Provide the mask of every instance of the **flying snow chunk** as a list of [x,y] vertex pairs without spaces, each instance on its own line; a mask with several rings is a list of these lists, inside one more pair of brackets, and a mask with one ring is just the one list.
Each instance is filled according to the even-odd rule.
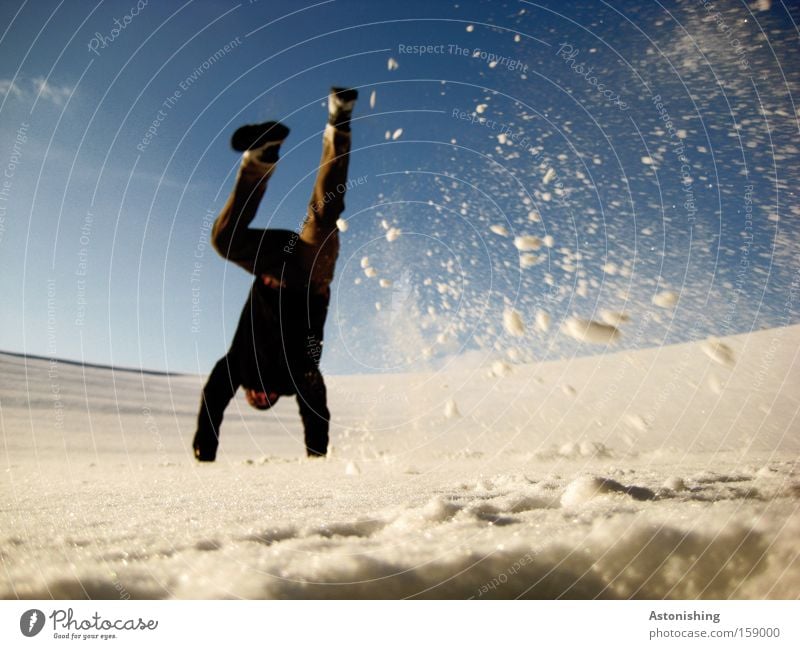
[[543,262],[545,258],[529,253],[525,253],[520,255],[520,266],[523,268],[529,268],[537,265]]
[[649,156],[642,156],[641,158],[641,162],[646,165],[650,165],[654,164],[654,163],[653,159]]
[[506,144],[507,142],[507,136],[505,133],[501,133],[497,135],[497,139],[500,144]]
[[501,236],[508,236],[509,232],[503,224],[490,225],[490,230],[494,233]]
[[541,246],[542,242],[540,238],[532,235],[525,235],[523,236],[519,236],[514,239],[514,245],[519,250],[525,252],[538,250]]
[[701,348],[704,353],[715,362],[726,367],[732,367],[735,363],[734,353],[730,347],[718,340],[712,338],[702,343]]
[[473,32],[474,30],[474,25],[470,25],[472,24],[466,26],[466,31],[469,32]]
[[387,69],[390,71],[395,70],[399,68],[399,64],[398,63],[394,58],[390,57],[387,62]]
[[392,286],[392,281],[388,279],[380,279],[379,282],[380,287],[384,288],[388,288]]
[[513,336],[522,337],[525,333],[525,325],[519,313],[515,310],[510,308],[505,310],[503,317],[503,324],[506,331]]
[[652,303],[657,306],[667,309],[676,305],[678,301],[678,294],[672,291],[664,291],[652,297]]
[[503,377],[509,375],[512,371],[512,367],[506,362],[502,360],[498,360],[493,363],[491,369],[491,375],[497,377]]
[[388,242],[392,242],[399,238],[401,231],[397,228],[392,227],[387,231],[386,235],[386,239]]
[[537,330],[542,332],[546,332],[550,329],[551,318],[549,314],[541,310],[536,313],[535,320]]
[[364,256],[360,261],[360,265],[362,269],[365,269],[370,267],[370,263],[369,258],[368,256]]
[[541,218],[538,212],[534,211],[530,211],[528,214],[528,219],[533,222],[540,222]]
[[403,132],[403,128],[397,128],[392,134],[392,140],[396,140],[399,139]]
[[344,233],[344,232],[348,231],[349,225],[346,219],[340,218],[336,221],[336,225],[339,231]]
[[637,430],[642,433],[646,433],[649,428],[647,421],[640,415],[635,413],[628,413],[626,416],[626,420],[628,424]]
[[554,239],[552,235],[545,235],[547,236],[543,237],[542,242],[546,247],[551,248],[554,246]]
[[376,104],[376,90],[372,90],[369,100],[369,105],[371,109],[374,109]]
[[475,111],[479,114],[480,114],[484,113],[488,105],[486,104],[480,104],[478,105],[477,105]]
[[547,185],[550,182],[556,177],[556,173],[554,169],[552,167],[547,170],[547,171],[543,178],[543,184]]
[[459,418],[461,415],[456,403],[452,398],[446,402],[444,410],[444,416],[449,419]]
[[606,324],[616,327],[618,327],[630,320],[630,318],[628,314],[624,312],[619,312],[606,309],[600,309],[599,314],[601,320]]
[[514,42],[518,42],[517,43],[521,41],[521,37],[520,34],[515,34],[514,38]]
[[612,344],[616,342],[621,335],[619,331],[615,326],[590,320],[579,318],[574,316],[566,319],[562,327],[562,331],[566,334],[575,339],[580,341],[595,344]]
[[364,272],[367,277],[370,278],[374,278],[377,276],[377,272],[374,268],[370,267],[366,267],[368,268],[364,268]]

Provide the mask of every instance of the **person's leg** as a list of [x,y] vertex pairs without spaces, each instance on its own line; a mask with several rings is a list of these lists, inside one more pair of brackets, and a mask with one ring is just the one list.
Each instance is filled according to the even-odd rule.
[[239,386],[238,367],[235,360],[226,355],[216,363],[203,389],[197,423],[197,428],[193,442],[194,456],[200,461],[214,461],[218,445],[219,433],[225,409],[235,394]]
[[326,292],[333,278],[335,264],[339,250],[339,240],[336,222],[343,211],[351,142],[349,119],[357,94],[356,90],[333,89],[329,98],[329,122],[324,131],[322,153],[318,173],[309,204],[307,215],[300,233],[301,244],[297,251],[301,268],[306,275],[312,290],[317,293]]
[[260,261],[280,252],[289,238],[285,231],[253,229],[248,227],[255,217],[269,180],[277,165],[280,146],[289,132],[288,128],[276,122],[270,122],[266,124],[242,127],[233,135],[232,144],[235,150],[244,151],[234,188],[212,227],[211,238],[212,245],[222,257],[240,266],[251,273],[258,274]]

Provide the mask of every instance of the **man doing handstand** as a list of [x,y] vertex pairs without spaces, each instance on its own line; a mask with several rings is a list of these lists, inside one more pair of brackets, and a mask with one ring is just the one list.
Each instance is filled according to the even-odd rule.
[[309,457],[325,456],[328,444],[329,419],[325,383],[318,367],[335,263],[339,252],[337,220],[343,211],[351,140],[350,116],[357,97],[356,89],[332,88],[329,98],[329,118],[323,134],[322,155],[306,218],[299,233],[287,230],[249,228],[278,160],[280,147],[290,130],[278,121],[241,127],[233,134],[232,148],[243,153],[234,188],[212,227],[211,242],[220,255],[256,276],[227,354],[216,363],[203,389],[193,449],[197,461],[215,461],[223,413],[239,387],[243,388],[249,405],[262,410],[270,408],[281,395],[296,395],[304,429],[306,450]]

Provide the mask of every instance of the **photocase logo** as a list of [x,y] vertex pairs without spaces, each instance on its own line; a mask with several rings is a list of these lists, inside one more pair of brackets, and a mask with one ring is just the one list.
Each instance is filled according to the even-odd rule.
[[31,609],[24,612],[20,619],[20,629],[23,635],[27,637],[31,637],[35,636],[43,629],[45,622],[45,616],[43,612],[37,609]]

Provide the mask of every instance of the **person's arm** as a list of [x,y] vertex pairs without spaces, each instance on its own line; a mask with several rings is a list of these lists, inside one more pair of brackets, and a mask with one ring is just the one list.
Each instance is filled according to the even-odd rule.
[[235,394],[240,384],[238,366],[230,353],[217,362],[210,375],[203,389],[197,423],[197,428],[193,443],[194,452],[197,459],[203,461],[211,461],[215,459],[221,425],[225,409]]
[[322,376],[317,368],[304,373],[297,384],[297,401],[304,428],[304,433],[306,450],[309,457],[319,457],[326,456],[329,438],[329,424],[330,414],[327,407],[326,387]]

